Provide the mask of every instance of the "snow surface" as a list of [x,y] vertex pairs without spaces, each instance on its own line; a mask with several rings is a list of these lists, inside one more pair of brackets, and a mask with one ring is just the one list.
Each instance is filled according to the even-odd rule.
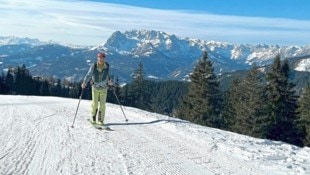
[[264,174],[277,175],[310,174],[310,147],[301,148],[280,142],[259,139],[211,128],[200,126],[177,119],[128,107],[124,107],[129,123],[125,122],[119,105],[107,104],[106,123],[115,131],[102,131],[94,129],[86,120],[90,113],[90,100],[81,100],[80,106],[74,128],[70,128],[79,100],[53,97],[17,96],[9,96],[0,95],[0,174],[46,174],[50,175],[61,174],[109,174],[113,175],[146,174],[154,175],[159,174],[197,175],[203,174],[212,175],[216,174],[227,175],[260,175]]

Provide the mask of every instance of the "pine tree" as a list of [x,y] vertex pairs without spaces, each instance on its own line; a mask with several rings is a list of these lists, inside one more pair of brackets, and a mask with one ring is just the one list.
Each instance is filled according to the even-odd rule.
[[264,89],[265,85],[261,74],[259,70],[256,66],[253,66],[251,70],[244,79],[240,80],[239,79],[234,81],[229,91],[225,109],[225,114],[226,121],[230,121],[230,127],[232,131],[240,133],[246,135],[257,137],[262,137],[262,131],[263,127],[262,123],[264,122],[264,106],[265,102],[264,95]]
[[52,93],[49,93],[53,96],[61,96],[62,88],[61,84],[61,80],[59,79],[57,79],[57,83],[55,83],[55,84],[51,86],[51,90],[49,91]]
[[133,81],[129,87],[128,94],[128,99],[127,101],[129,104],[131,106],[146,110],[150,110],[150,95],[147,90],[146,83],[145,79],[144,78],[145,75],[143,66],[142,62],[140,62],[138,68],[134,71],[132,76],[133,80]]
[[236,101],[239,101],[240,94],[239,85],[241,81],[239,78],[237,78],[233,80],[233,81],[230,85],[227,91],[225,92],[224,97],[224,102],[223,113],[222,111],[224,121],[223,128],[231,131],[236,132],[234,127],[236,124],[236,119],[238,107]]
[[5,88],[4,79],[2,75],[0,75],[0,94],[3,94],[5,92]]
[[221,127],[222,123],[223,123],[222,119],[220,115],[221,103],[221,97],[219,87],[219,83],[213,69],[212,62],[208,58],[207,52],[204,52],[202,59],[198,61],[198,62],[194,69],[192,74],[190,76],[190,82],[188,88],[188,92],[185,96],[181,103],[181,105],[177,113],[177,117],[189,120],[196,123],[208,126],[215,127]]
[[41,86],[40,90],[40,94],[43,96],[49,96],[50,95],[49,86],[49,82],[46,80],[44,80]]
[[26,67],[24,63],[21,68],[18,66],[15,73],[16,75],[15,81],[14,84],[15,90],[17,94],[26,95],[30,95],[34,94],[34,90],[35,88],[34,84],[34,80],[33,80],[31,75],[29,71]]
[[124,105],[130,106],[131,102],[130,104],[129,88],[129,85],[128,84],[126,85],[123,87],[122,87],[120,96],[121,98],[120,97],[120,102]]
[[299,123],[301,127],[300,129],[305,132],[305,136],[303,140],[304,145],[309,147],[310,145],[310,86],[307,86],[304,90],[304,92],[300,99],[299,104],[299,108],[298,110],[300,119],[300,123]]
[[8,93],[11,94],[15,94],[14,79],[14,70],[13,68],[9,68],[8,72],[7,73],[6,79],[5,80],[5,84],[8,89]]
[[2,86],[1,93],[4,94],[8,94],[10,90],[8,86],[7,87],[6,78],[7,76],[3,73],[5,72],[2,72],[1,79],[2,79],[1,82],[1,88]]
[[34,87],[33,91],[33,95],[43,95],[41,93],[41,89],[43,82],[41,80],[37,79],[33,79]]
[[281,56],[277,55],[272,65],[271,70],[267,75],[267,86],[266,93],[268,104],[267,108],[268,120],[266,127],[266,137],[269,139],[276,140],[298,145],[302,145],[301,139],[301,133],[299,133],[296,126],[297,118],[296,108],[297,110],[297,97],[294,90],[294,84],[289,82],[289,69],[288,60],[286,60],[282,66],[281,63],[280,57]]
[[151,109],[155,112],[167,115],[173,115],[173,110],[179,106],[180,97],[184,96],[185,93],[186,95],[187,87],[188,82],[170,80],[172,81],[162,81],[156,82],[158,81],[148,82],[150,83],[149,87],[151,92],[157,95],[152,95],[151,98]]

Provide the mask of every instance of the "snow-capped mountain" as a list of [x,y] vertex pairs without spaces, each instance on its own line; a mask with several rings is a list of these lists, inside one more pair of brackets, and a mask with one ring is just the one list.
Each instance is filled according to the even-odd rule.
[[30,45],[35,46],[40,45],[47,44],[47,42],[43,42],[37,39],[28,38],[26,37],[27,38],[22,38],[13,36],[9,36],[3,37],[5,36],[0,36],[0,46],[7,45]]
[[295,69],[295,70],[300,71],[305,71],[310,72],[310,56],[309,58],[301,60],[297,65]]
[[[230,63],[232,62],[245,67],[254,63],[258,65],[263,65],[270,64],[276,55],[280,54],[283,59],[285,58],[300,57],[310,55],[310,45],[302,47],[303,46],[282,46],[284,47],[263,44],[253,45],[232,44],[213,41],[207,41],[195,39],[180,38],[172,34],[168,34],[160,31],[133,30],[122,33],[118,31],[113,34],[103,46],[107,50],[118,53],[118,54],[131,56],[135,58],[156,55],[160,53],[169,58],[179,58],[179,61],[186,60],[196,61],[197,58],[200,57],[203,51],[207,51],[211,59],[216,63],[221,64]],[[231,66],[229,71],[233,70]]]
[[309,61],[303,61],[310,56],[310,45],[304,46],[275,46],[263,44],[253,45],[234,44],[212,41],[208,41],[196,39],[182,38],[175,35],[159,31],[139,30],[133,30],[122,32],[118,31],[114,32],[106,42],[97,47],[76,47],[68,46],[52,43],[43,44],[35,39],[7,37],[0,37],[0,63],[0,68],[4,69],[11,65],[13,66],[24,64],[29,68],[33,74],[46,75],[54,75],[59,78],[70,77],[76,80],[80,80],[88,70],[89,64],[96,61],[96,54],[98,50],[107,52],[107,60],[110,64],[112,69],[112,74],[116,75],[122,81],[127,82],[131,80],[131,74],[138,66],[139,62],[142,62],[147,76],[159,79],[173,79],[182,80],[191,72],[197,61],[202,55],[203,51],[207,51],[217,73],[231,72],[250,68],[253,63],[261,66],[271,64],[275,55],[280,54],[282,59],[287,58],[295,63],[293,69],[300,71],[309,71]]
[[[282,59],[287,58],[296,58],[310,55],[310,45],[304,46],[283,46],[281,47],[277,45],[273,46],[264,44],[252,45],[232,44],[213,41],[207,41],[196,39],[180,38],[172,34],[158,31],[136,30],[123,32],[116,31],[103,45],[97,48],[108,51],[113,55],[119,55],[136,59],[146,63],[145,67],[151,74],[154,69],[154,64],[157,64],[156,69],[163,69],[161,72],[168,70],[163,78],[167,77],[180,79],[189,73],[196,63],[197,59],[201,57],[203,51],[207,51],[211,60],[213,61],[215,67],[215,71],[220,72],[231,72],[236,70],[247,69],[253,64],[260,66],[271,64],[274,58],[278,54],[280,54]],[[159,77],[155,72],[154,76]]]

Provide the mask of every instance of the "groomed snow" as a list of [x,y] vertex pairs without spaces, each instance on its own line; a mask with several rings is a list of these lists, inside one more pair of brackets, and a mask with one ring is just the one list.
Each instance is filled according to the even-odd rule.
[[310,174],[310,148],[299,148],[285,143],[253,138],[233,133],[196,125],[181,120],[128,107],[124,107],[129,122],[125,123],[123,115],[118,105],[107,104],[106,123],[115,131],[102,131],[94,129],[86,120],[89,116],[90,110],[90,100],[82,100],[74,128],[70,128],[79,100],[53,97],[17,96],[9,96],[0,95],[0,174],[46,174],[50,175],[61,174],[71,174],[140,175],[174,174],[181,175],[198,175],[202,174],[213,175],[217,174],[226,175],[303,175]]

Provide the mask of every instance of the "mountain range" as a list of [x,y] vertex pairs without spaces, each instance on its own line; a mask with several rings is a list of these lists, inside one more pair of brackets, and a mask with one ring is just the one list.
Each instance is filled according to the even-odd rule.
[[45,76],[53,76],[61,79],[66,78],[75,81],[80,81],[89,69],[89,65],[96,61],[96,55],[98,51],[104,51],[107,55],[107,60],[110,64],[112,74],[118,77],[121,82],[130,82],[132,72],[138,68],[138,64],[142,62],[147,77],[162,80],[172,79],[179,80],[186,80],[196,63],[201,57],[203,52],[206,51],[209,57],[213,62],[214,67],[217,74],[249,69],[254,64],[261,66],[265,66],[271,64],[275,56],[279,53],[282,59],[288,58],[293,69],[300,72],[310,72],[310,45],[302,46],[284,46],[261,44],[254,45],[244,44],[234,44],[212,41],[208,41],[197,39],[181,38],[173,34],[169,34],[161,31],[136,30],[122,32],[117,31],[112,34],[107,41],[98,46],[75,46],[61,45],[54,42],[43,42],[36,39],[12,37],[0,37],[0,68],[4,70],[11,66],[13,67],[24,64],[31,71],[32,75]]

